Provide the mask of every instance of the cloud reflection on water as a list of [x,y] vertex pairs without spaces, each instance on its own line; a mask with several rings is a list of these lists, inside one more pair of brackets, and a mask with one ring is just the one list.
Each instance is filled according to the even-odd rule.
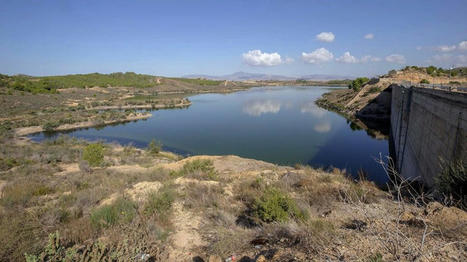
[[323,109],[318,107],[313,100],[308,102],[304,103],[300,106],[300,109],[301,113],[309,113],[313,115],[314,117],[321,118],[326,114],[326,110]]
[[271,113],[275,114],[279,112],[281,108],[281,104],[279,101],[267,100],[251,100],[246,102],[243,106],[243,112],[251,116],[261,116],[262,114]]
[[326,133],[330,131],[331,129],[331,124],[328,122],[323,122],[316,124],[313,129],[317,132],[322,133]]

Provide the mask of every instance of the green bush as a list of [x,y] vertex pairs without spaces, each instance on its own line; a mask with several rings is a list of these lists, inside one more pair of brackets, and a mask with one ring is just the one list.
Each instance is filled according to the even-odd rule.
[[104,159],[104,148],[102,144],[98,143],[93,143],[95,144],[90,144],[86,146],[83,152],[82,158],[89,163],[90,166],[98,166],[102,164]]
[[59,122],[53,121],[49,121],[45,123],[42,127],[45,131],[52,131],[60,125]]
[[152,154],[157,154],[161,151],[162,145],[161,143],[156,141],[153,139],[149,144],[147,148],[148,152]]
[[144,206],[144,213],[149,216],[154,214],[160,218],[166,218],[171,208],[176,196],[175,192],[169,188],[165,187],[160,190],[156,192],[152,192],[148,194],[147,200]]
[[358,78],[352,81],[351,84],[349,84],[348,88],[351,89],[353,89],[355,91],[359,91],[363,85],[369,81],[369,79],[365,77],[361,77],[363,78]]
[[132,221],[136,213],[136,205],[132,201],[122,198],[118,198],[114,203],[100,207],[95,210],[91,212],[90,218],[91,224],[95,229],[106,228],[118,224],[128,223]]
[[295,219],[304,220],[306,219],[306,213],[299,209],[295,201],[288,196],[284,193],[277,189],[272,187],[268,187],[265,191],[262,196],[256,199],[253,206],[254,210],[254,214],[264,222],[284,222],[290,219],[291,217]]
[[436,70],[436,67],[432,66],[430,66],[426,68],[426,70],[427,74],[432,75],[433,75]]
[[382,90],[378,87],[374,86],[375,87],[371,87],[368,91],[368,93],[377,93],[381,91]]
[[422,84],[430,84],[430,83],[427,79],[423,79],[419,82]]
[[462,208],[467,208],[467,175],[465,163],[461,160],[455,161],[449,161],[441,160],[441,164],[442,170],[438,177],[437,176],[435,180],[436,186],[440,193],[446,197],[450,199],[452,198],[455,202],[459,203]]
[[174,171],[170,174],[173,176],[184,176],[190,174],[192,174],[198,172],[202,172],[207,178],[214,179],[217,177],[217,173],[214,168],[213,163],[211,160],[203,159],[198,159],[185,163],[182,169],[178,171]]

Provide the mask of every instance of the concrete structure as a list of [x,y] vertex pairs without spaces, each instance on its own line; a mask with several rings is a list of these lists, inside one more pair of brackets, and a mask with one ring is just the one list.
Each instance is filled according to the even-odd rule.
[[437,175],[441,172],[440,158],[450,161],[461,158],[467,164],[467,93],[454,92],[416,87],[405,87],[401,85],[392,85],[391,112],[391,137],[390,141],[393,157],[396,161],[396,167],[402,176],[408,178],[415,178],[423,181],[429,186],[433,186]]

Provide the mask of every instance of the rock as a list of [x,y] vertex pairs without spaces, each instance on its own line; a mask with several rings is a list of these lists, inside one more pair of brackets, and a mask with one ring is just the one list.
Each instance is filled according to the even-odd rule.
[[399,223],[408,225],[410,226],[419,227],[421,228],[425,226],[425,224],[423,220],[416,217],[416,216],[414,213],[408,212],[407,211],[403,213],[400,218]]
[[344,228],[354,230],[364,231],[366,229],[367,225],[367,223],[361,220],[360,220],[355,219],[344,225]]
[[256,262],[266,262],[267,261],[265,257],[262,255],[260,255],[256,260]]
[[425,211],[425,215],[432,215],[442,210],[443,209],[443,205],[438,202],[431,202],[426,206]]
[[211,255],[210,257],[209,255],[208,262],[222,262],[222,258],[220,256],[216,255]]

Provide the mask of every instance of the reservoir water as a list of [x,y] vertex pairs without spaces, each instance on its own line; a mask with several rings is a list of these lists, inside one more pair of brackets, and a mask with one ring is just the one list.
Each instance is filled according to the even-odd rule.
[[[284,86],[282,87],[260,87],[240,92],[225,94],[199,94],[188,97],[193,104],[187,108],[152,111],[152,117],[146,120],[97,128],[81,129],[66,133],[71,136],[93,140],[116,141],[123,144],[131,143],[144,148],[153,138],[161,142],[167,150],[189,155],[205,154],[214,155],[226,155],[231,154],[285,165],[306,164],[316,167],[327,168],[331,166],[345,169],[355,175],[359,169],[365,170],[369,178],[379,184],[383,184],[386,180],[384,172],[375,160],[379,155],[388,156],[388,141],[376,139],[368,135],[366,131],[357,129],[342,116],[318,107],[314,101],[333,88],[326,87],[298,87]],[[30,136],[36,141],[56,137],[59,133],[47,134],[41,133]]]

